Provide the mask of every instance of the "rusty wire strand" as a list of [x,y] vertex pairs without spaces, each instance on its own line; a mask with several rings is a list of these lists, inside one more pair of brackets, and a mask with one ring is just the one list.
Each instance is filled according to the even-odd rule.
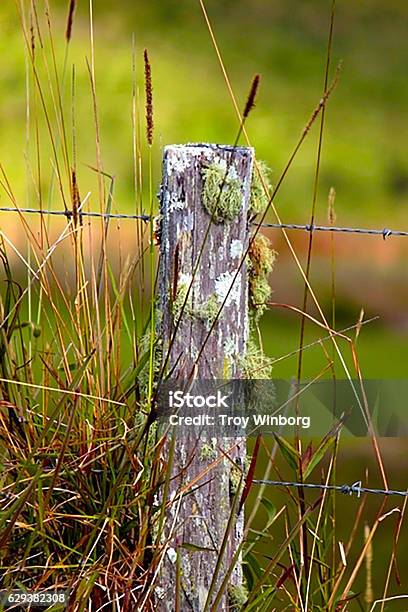
[[[314,224],[276,223],[262,223],[260,227],[268,229],[285,229],[310,232],[324,232],[343,233],[373,235],[382,236],[384,240],[390,236],[408,237],[408,231],[385,228],[380,229],[375,228],[344,227],[331,225],[329,226]],[[148,214],[141,214],[137,215],[122,213],[110,213],[92,212],[80,211],[77,216],[121,219],[140,220],[147,223],[152,219]],[[17,212],[21,213],[60,216],[64,216],[69,219],[73,216],[73,212],[69,210],[65,211],[57,211],[28,208],[1,207],[0,212]],[[258,226],[256,221],[251,224]]]

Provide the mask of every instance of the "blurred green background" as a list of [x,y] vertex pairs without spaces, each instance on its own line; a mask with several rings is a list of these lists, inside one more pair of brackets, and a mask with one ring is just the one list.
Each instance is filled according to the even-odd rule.
[[[141,98],[139,120],[144,137],[142,49],[148,47],[153,69],[155,137],[152,157],[155,188],[160,183],[161,147],[167,143],[195,141],[233,142],[237,131],[237,121],[198,1],[122,1],[118,3],[98,0],[93,5],[96,90],[104,170],[115,175],[115,210],[135,211],[132,140],[132,37],[135,49],[137,82]],[[327,197],[331,185],[336,189],[337,224],[407,229],[408,185],[408,158],[406,148],[408,133],[408,57],[406,4],[399,0],[362,2],[345,0],[337,3],[335,21],[331,74],[340,60],[343,72],[327,107],[316,221],[327,224]],[[330,0],[274,0],[208,0],[206,5],[236,97],[243,107],[253,74],[260,72],[263,79],[256,108],[248,120],[247,129],[258,156],[270,165],[276,183],[303,128],[321,96],[331,9]],[[370,377],[405,377],[408,358],[408,317],[407,238],[339,236],[335,238],[337,327],[354,325],[362,307],[368,316],[381,317],[363,329],[358,344],[363,375]],[[35,121],[38,121],[42,166],[40,180],[44,205],[61,208],[58,192],[50,190],[52,148],[32,75],[29,81],[31,124],[27,146],[26,119],[27,112],[26,49],[19,15],[14,2],[6,1],[0,6],[0,159],[19,204],[39,205],[30,175],[36,176]],[[89,3],[78,2],[69,49],[64,45],[68,2],[50,1],[54,50],[59,74],[66,76],[61,88],[66,115],[68,140],[71,132],[71,74],[75,65],[75,103],[78,174],[81,194],[91,191],[91,208],[99,209],[95,175],[85,164],[96,165],[93,105],[87,62],[91,62]],[[319,122],[315,124],[274,202],[284,222],[308,223],[310,214]],[[269,232],[279,257],[271,279],[275,301],[301,305],[303,289],[301,277],[279,231]],[[263,318],[264,342],[268,353],[278,358],[298,348],[299,315],[275,309]],[[36,66],[53,127],[57,124],[49,84],[56,90],[44,4],[38,1],[32,23],[39,24],[43,47],[36,43]],[[311,280],[326,315],[330,318],[330,236],[316,236]],[[315,375],[328,361],[319,345],[306,353],[304,375]],[[277,377],[288,377],[296,372],[296,357],[280,360],[274,369]],[[300,260],[304,263],[307,237],[290,232]],[[315,325],[307,324],[308,343],[323,335]],[[24,18],[28,36],[30,32],[30,3],[26,1]],[[9,204],[3,192],[0,203]]]
[[[336,186],[338,211],[342,218],[367,223],[405,220],[408,191],[408,162],[405,145],[408,137],[408,85],[406,77],[408,46],[406,40],[407,13],[405,2],[372,0],[368,3],[344,0],[337,4],[332,66],[343,60],[343,69],[339,85],[329,104],[321,180],[321,198],[323,206],[330,185]],[[132,166],[129,148],[131,132],[131,38],[134,33],[140,72],[142,49],[148,47],[152,60],[155,95],[156,165],[159,170],[159,147],[162,143],[190,141],[232,142],[236,133],[237,123],[200,9],[198,1],[123,2],[115,3],[99,0],[94,5],[95,58],[98,100],[105,166],[118,176],[118,198],[124,206],[131,204]],[[209,0],[207,7],[237,98],[243,104],[254,72],[261,72],[263,79],[256,112],[252,115],[248,128],[259,157],[267,160],[278,176],[302,128],[321,96],[331,4],[328,0],[300,0],[284,1],[240,0],[216,2]],[[2,158],[13,163],[16,178],[22,145],[14,133],[18,126],[24,128],[25,108],[25,48],[14,2],[6,1],[1,5],[1,92]],[[87,132],[80,141],[83,160],[92,153],[93,135],[88,115],[92,111],[85,57],[90,58],[88,3],[78,2],[68,65],[75,63],[78,81],[77,90],[78,127]],[[309,208],[316,143],[315,130],[301,151],[279,197],[279,208],[286,217],[301,218]],[[68,2],[54,1],[50,1],[58,63],[63,61],[63,48]]]

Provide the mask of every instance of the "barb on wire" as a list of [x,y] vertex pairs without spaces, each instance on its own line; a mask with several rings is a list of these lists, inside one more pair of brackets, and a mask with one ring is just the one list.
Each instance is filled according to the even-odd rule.
[[288,481],[278,481],[259,479],[255,479],[251,482],[255,484],[262,484],[271,486],[292,487],[300,487],[312,489],[329,490],[341,492],[341,493],[351,495],[356,494],[359,498],[363,492],[364,493],[383,495],[389,496],[392,495],[397,495],[407,497],[408,495],[408,490],[404,491],[385,489],[380,489],[363,487],[361,481],[357,481],[351,485],[346,484],[342,485],[331,485],[311,483],[304,483]]
[[[361,228],[317,225],[313,224],[273,223],[262,223],[261,228],[299,230],[309,232],[333,232],[359,234],[374,235],[382,236],[384,240],[390,236],[408,237],[408,231],[400,230],[394,230],[387,228],[380,229],[370,228]],[[148,214],[139,214],[139,215],[120,213],[112,213],[90,212],[81,211],[77,214],[84,217],[95,217],[123,219],[137,220],[141,220],[147,223],[152,219]],[[73,212],[69,210],[65,211],[58,211],[27,208],[1,207],[0,212],[15,212],[33,214],[63,216],[70,218],[73,216]],[[253,221],[253,225],[260,225]]]

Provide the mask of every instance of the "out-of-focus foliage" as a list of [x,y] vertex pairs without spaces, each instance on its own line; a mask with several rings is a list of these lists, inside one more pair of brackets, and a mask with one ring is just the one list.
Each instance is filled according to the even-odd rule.
[[[98,105],[102,137],[102,151],[106,170],[116,175],[117,208],[127,209],[133,204],[131,122],[131,64],[132,34],[135,40],[139,86],[142,85],[142,49],[149,46],[153,69],[156,135],[154,152],[156,180],[160,172],[160,145],[171,142],[196,141],[232,142],[236,133],[237,121],[210,40],[198,1],[123,2],[117,3],[100,0],[94,4],[94,30]],[[370,222],[401,221],[406,214],[408,187],[408,164],[404,149],[408,134],[408,83],[406,76],[408,49],[406,42],[406,8],[401,1],[364,3],[345,0],[337,5],[332,64],[343,61],[343,69],[339,84],[329,103],[321,173],[320,210],[325,220],[327,193],[332,184],[337,190],[336,205],[341,217],[367,222],[368,210]],[[225,0],[221,2],[209,0],[207,7],[238,100],[243,104],[253,73],[260,72],[263,78],[258,104],[248,124],[249,133],[259,157],[266,160],[277,175],[283,167],[300,131],[321,96],[331,3],[323,0],[306,1]],[[0,6],[1,39],[0,119],[2,127],[0,154],[19,192],[23,193],[25,130],[25,48],[14,3],[8,0]],[[85,58],[90,58],[88,3],[78,3],[73,30],[73,40],[68,53],[65,98],[69,106],[72,64],[75,64],[77,78],[76,97],[79,161],[92,164],[95,158],[91,95]],[[277,201],[285,219],[303,220],[309,203],[317,140],[312,136],[301,151]],[[50,1],[58,64],[63,65],[67,3]],[[39,16],[44,10],[41,2],[36,4]],[[38,65],[42,64],[41,51],[37,48]]]

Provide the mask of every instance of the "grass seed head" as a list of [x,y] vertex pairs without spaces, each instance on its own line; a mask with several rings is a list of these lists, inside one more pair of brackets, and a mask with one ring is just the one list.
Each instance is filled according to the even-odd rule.
[[256,74],[252,82],[251,88],[247,99],[243,115],[243,119],[246,119],[250,112],[255,106],[255,102],[256,96],[260,81],[260,74]]
[[70,42],[72,34],[72,31],[74,15],[76,6],[76,0],[70,0],[67,22],[66,33],[66,38],[67,42]]
[[144,54],[145,85],[146,109],[146,129],[147,143],[151,146],[153,142],[153,130],[154,126],[153,119],[153,106],[152,85],[152,81],[151,66],[149,58],[147,49],[144,49]]

